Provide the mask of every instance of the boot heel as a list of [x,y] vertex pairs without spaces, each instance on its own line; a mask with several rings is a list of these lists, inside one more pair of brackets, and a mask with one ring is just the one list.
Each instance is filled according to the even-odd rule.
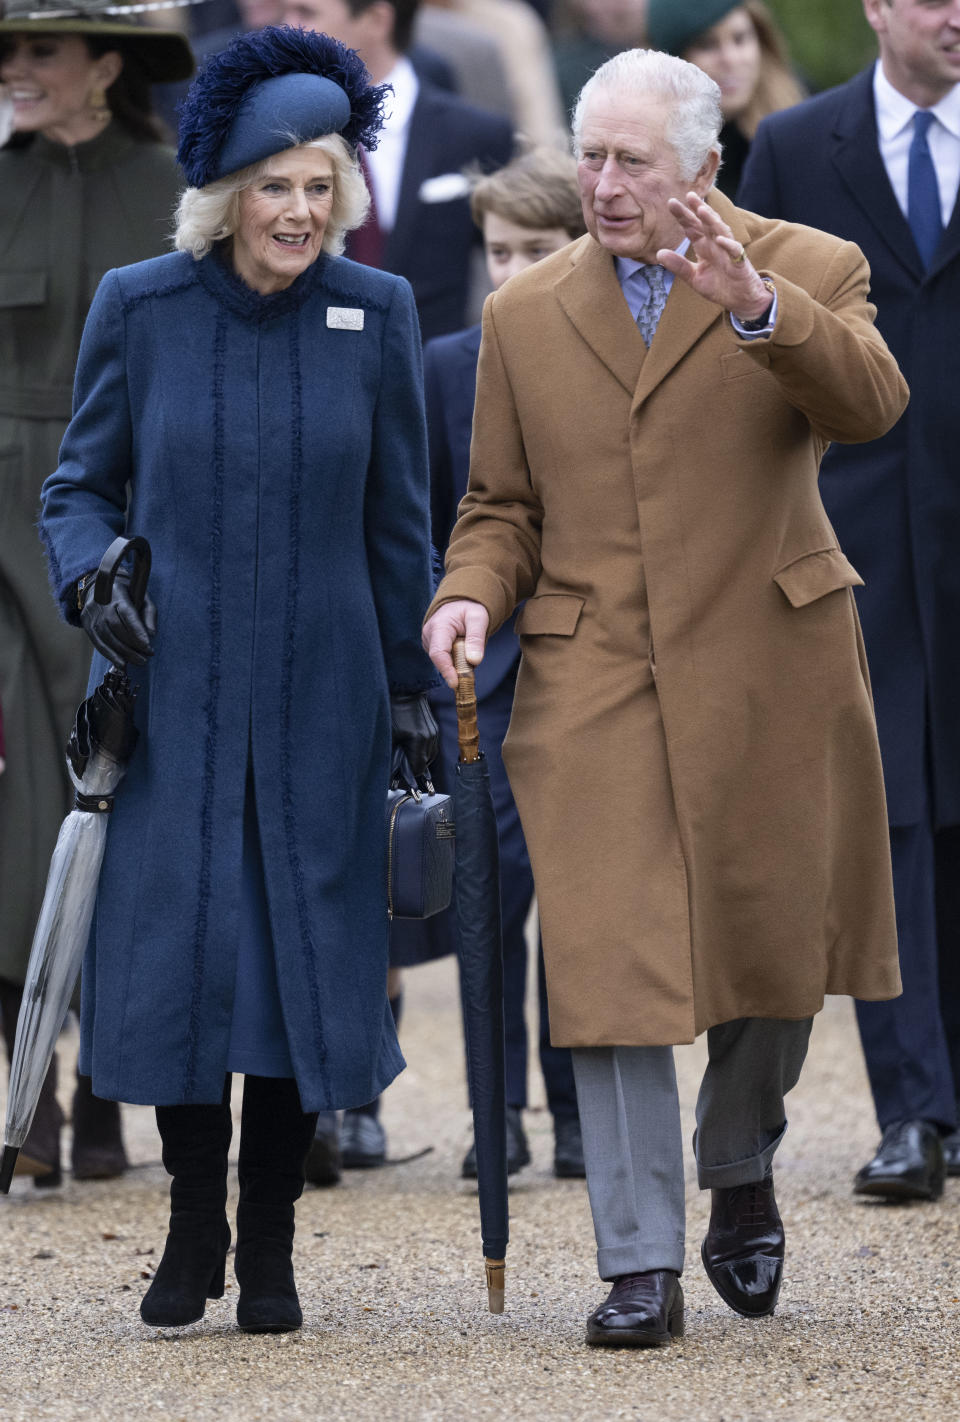
[[207,1291],[207,1299],[219,1299],[224,1296],[225,1286],[226,1252],[223,1257],[215,1267]]
[[683,1337],[685,1333],[685,1313],[683,1308],[682,1308],[668,1317],[668,1332],[671,1337]]

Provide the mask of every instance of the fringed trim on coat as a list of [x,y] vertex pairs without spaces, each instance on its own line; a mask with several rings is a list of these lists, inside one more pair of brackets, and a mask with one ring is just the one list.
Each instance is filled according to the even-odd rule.
[[226,317],[221,311],[216,322],[213,347],[213,439],[214,477],[210,556],[210,598],[208,608],[211,648],[206,699],[204,705],[204,770],[201,794],[201,853],[193,947],[193,974],[184,1079],[184,1101],[195,1100],[198,1047],[204,1024],[203,1001],[204,974],[208,936],[213,844],[213,816],[216,779],[218,707],[221,679],[223,514],[225,479],[224,449],[225,433],[225,391]]
[[298,925],[308,979],[317,1058],[324,1085],[328,1086],[326,1070],[327,1047],[322,1015],[316,951],[304,885],[304,870],[299,850],[293,799],[292,729],[291,725],[293,665],[297,649],[297,614],[300,586],[300,504],[303,474],[302,430],[302,379],[299,323],[292,322],[290,328],[291,445],[287,586],[280,689],[282,724],[280,748],[280,781],[282,813],[288,862],[294,889]]

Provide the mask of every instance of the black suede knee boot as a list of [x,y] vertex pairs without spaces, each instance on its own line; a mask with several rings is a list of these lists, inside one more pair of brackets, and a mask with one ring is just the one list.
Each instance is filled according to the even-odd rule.
[[238,1326],[249,1332],[286,1332],[299,1328],[302,1316],[293,1274],[292,1253],[295,1224],[295,1204],[303,1191],[305,1159],[314,1134],[317,1113],[303,1113],[296,1083],[292,1078],[268,1078],[249,1075],[245,1078],[239,1156],[240,1195],[237,1214],[236,1274],[240,1288],[237,1310]]
[[230,1105],[230,1079],[228,1075],[221,1105],[189,1105],[155,1108],[163,1149],[162,1156],[165,1169],[172,1176],[170,1225],[164,1251],[154,1279],[140,1306],[142,1321],[153,1326],[170,1327],[184,1326],[203,1317],[206,1299],[223,1297],[225,1261],[231,1238],[226,1216],[227,1160],[232,1128]]

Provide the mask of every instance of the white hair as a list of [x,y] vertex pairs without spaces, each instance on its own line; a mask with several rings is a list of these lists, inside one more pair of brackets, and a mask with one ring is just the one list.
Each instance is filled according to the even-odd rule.
[[[190,252],[197,261],[207,255],[216,243],[232,237],[239,226],[239,194],[254,184],[268,171],[269,157],[201,188],[187,188],[181,196],[176,211],[173,244],[176,250]],[[370,196],[356,157],[340,134],[329,134],[305,144],[298,144],[294,138],[290,150],[319,149],[332,159],[334,167],[332,207],[322,241],[322,250],[334,256],[342,253],[347,233],[361,226],[369,211]]]
[[585,110],[591,98],[599,91],[637,97],[652,97],[664,100],[670,105],[666,133],[685,180],[693,180],[711,152],[722,153],[718,138],[723,123],[720,87],[695,65],[679,58],[654,50],[633,49],[620,52],[603,64],[585,84],[578,97],[572,120],[574,148],[578,158],[582,152],[581,136]]

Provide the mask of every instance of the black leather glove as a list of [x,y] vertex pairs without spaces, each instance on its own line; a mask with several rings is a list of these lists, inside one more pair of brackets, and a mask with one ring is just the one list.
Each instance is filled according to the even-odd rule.
[[130,597],[128,576],[122,571],[115,576],[111,601],[104,605],[97,604],[94,597],[94,580],[84,589],[80,618],[83,628],[96,648],[115,665],[121,668],[128,662],[141,667],[153,654],[151,642],[156,633],[157,621],[156,609],[149,595],[145,595],[142,607],[138,613]]
[[409,695],[391,694],[390,698],[393,751],[391,774],[391,788],[416,788],[421,779],[428,780],[428,771],[439,750],[439,737],[438,728],[426,695],[422,693]]

